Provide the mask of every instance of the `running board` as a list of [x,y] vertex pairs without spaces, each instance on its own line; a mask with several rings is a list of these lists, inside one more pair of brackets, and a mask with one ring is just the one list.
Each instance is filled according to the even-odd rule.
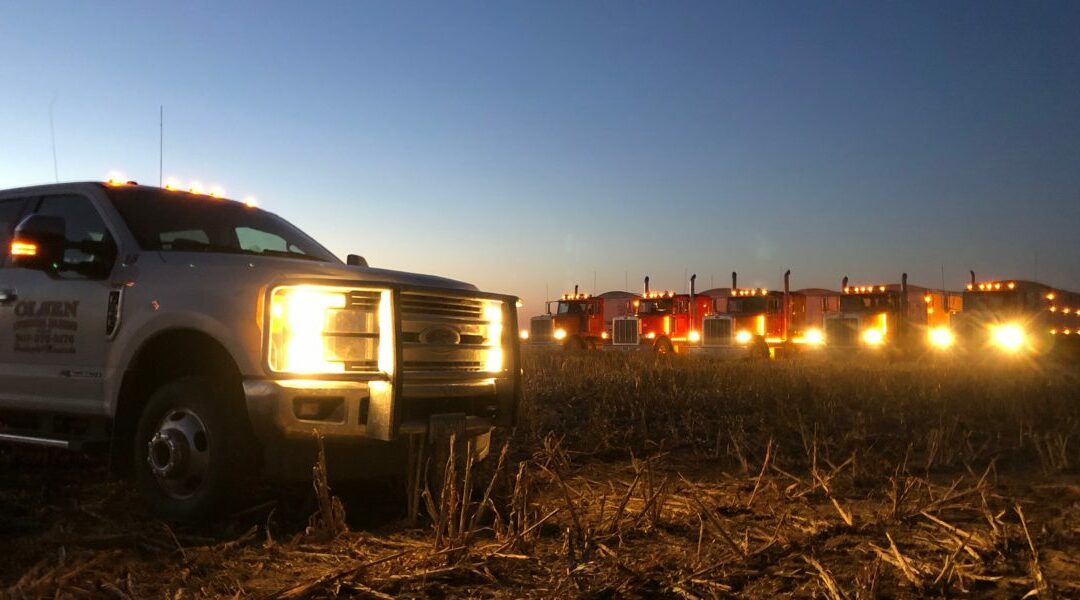
[[71,440],[23,435],[0,433],[0,442],[5,442],[21,444],[35,445],[67,449],[74,449],[78,445]]

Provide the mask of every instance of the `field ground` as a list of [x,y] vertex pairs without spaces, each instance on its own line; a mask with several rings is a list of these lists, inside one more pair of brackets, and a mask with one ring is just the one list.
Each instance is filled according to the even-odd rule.
[[[431,503],[416,524],[405,520],[405,491],[389,484],[334,485],[345,511],[311,493],[311,486],[276,491],[255,507],[203,527],[170,526],[146,516],[126,482],[108,481],[105,466],[89,458],[33,449],[0,448],[0,598],[81,597],[160,598],[223,597],[293,598],[308,597],[745,597],[897,598],[919,597],[1080,597],[1080,374],[1027,364],[976,366],[791,361],[723,363],[642,356],[526,356],[526,403],[505,455],[449,478],[440,503]],[[471,502],[461,502],[461,490],[473,490]]]

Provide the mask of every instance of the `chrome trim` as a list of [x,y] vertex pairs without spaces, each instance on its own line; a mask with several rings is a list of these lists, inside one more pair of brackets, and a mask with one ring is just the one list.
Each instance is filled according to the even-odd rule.
[[71,447],[71,443],[67,440],[10,434],[0,433],[0,441],[5,441],[13,443],[17,443],[67,449]]

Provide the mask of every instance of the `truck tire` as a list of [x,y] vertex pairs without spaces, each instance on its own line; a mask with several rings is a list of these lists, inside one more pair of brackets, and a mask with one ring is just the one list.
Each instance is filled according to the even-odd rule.
[[134,443],[134,462],[138,489],[152,511],[162,518],[180,521],[197,520],[236,506],[251,488],[250,481],[256,471],[257,461],[256,443],[240,402],[209,377],[183,377],[164,384],[155,390],[140,416]]

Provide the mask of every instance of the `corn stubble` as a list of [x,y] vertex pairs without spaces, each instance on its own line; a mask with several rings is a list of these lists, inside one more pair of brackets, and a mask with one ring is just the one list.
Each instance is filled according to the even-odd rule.
[[[452,445],[439,482],[411,477],[410,511],[422,515],[418,521],[404,518],[366,529],[346,526],[321,467],[315,469],[319,511],[307,530],[261,524],[233,540],[196,543],[149,528],[135,536],[143,550],[68,544],[64,561],[46,557],[7,585],[11,597],[110,595],[173,597],[582,597],[761,598],[1080,597],[1080,490],[1074,470],[1080,462],[1080,378],[1075,371],[1028,365],[934,365],[814,361],[726,362],[632,355],[527,354],[525,358],[526,392],[519,428],[480,465]],[[363,501],[345,501],[347,512],[364,511]]]

